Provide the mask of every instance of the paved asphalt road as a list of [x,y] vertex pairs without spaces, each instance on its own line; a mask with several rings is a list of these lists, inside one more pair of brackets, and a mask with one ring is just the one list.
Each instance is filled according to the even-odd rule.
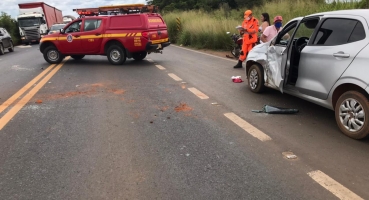
[[[333,112],[303,100],[268,89],[264,94],[255,94],[249,91],[246,83],[233,83],[230,77],[238,75],[245,79],[244,69],[233,69],[234,61],[187,50],[173,45],[164,50],[163,54],[150,54],[142,63],[129,59],[121,66],[110,65],[105,56],[86,56],[81,62],[70,59],[61,65],[51,66],[45,62],[36,45],[16,47],[15,52],[0,56],[0,177],[0,199],[204,199],[350,199],[369,198],[369,162],[368,158],[369,140],[354,140],[342,135],[335,124]],[[254,137],[227,117],[227,113],[233,113],[249,123],[271,138],[272,140],[262,141]],[[250,112],[254,109],[261,109],[264,104],[300,109],[297,115],[271,115]],[[191,92],[193,87],[210,97],[204,100]],[[298,159],[285,159],[284,152],[292,152]]]

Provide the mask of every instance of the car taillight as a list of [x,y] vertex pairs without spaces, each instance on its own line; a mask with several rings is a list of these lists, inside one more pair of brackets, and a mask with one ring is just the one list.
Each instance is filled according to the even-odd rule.
[[141,34],[143,35],[141,36],[147,39],[149,39],[149,35],[150,36],[149,32],[142,32]]

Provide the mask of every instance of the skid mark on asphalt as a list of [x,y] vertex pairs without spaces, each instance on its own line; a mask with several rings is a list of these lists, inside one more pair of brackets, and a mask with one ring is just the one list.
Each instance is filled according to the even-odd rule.
[[174,74],[172,73],[167,74],[173,79],[176,81],[181,81],[183,80]]
[[233,113],[225,113],[224,115],[233,122],[250,134],[261,141],[267,141],[272,140],[269,136],[261,131],[244,120],[235,114]]
[[355,200],[362,200],[362,198],[357,195],[336,181],[321,171],[317,170],[318,171],[313,171],[308,173],[308,174],[312,179],[318,183],[323,187],[332,193],[340,199]]
[[188,88],[188,90],[192,92],[194,94],[201,99],[209,99],[209,97],[197,89],[195,88]]
[[76,90],[62,93],[52,94],[41,95],[38,97],[44,100],[52,100],[70,98],[78,96],[88,97],[92,97],[101,93],[107,94],[105,93],[111,93],[117,95],[123,95],[125,92],[125,90],[112,88],[113,87],[103,83],[96,83],[92,84],[87,84],[77,87],[80,89]]

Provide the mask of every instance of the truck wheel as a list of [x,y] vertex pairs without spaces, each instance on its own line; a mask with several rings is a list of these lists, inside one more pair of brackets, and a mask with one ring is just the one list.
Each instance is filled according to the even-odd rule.
[[250,68],[247,74],[248,76],[248,81],[249,87],[252,92],[259,93],[263,92],[264,88],[265,90],[264,81],[264,76],[263,72],[264,72],[261,66],[257,64],[253,64]]
[[0,55],[4,55],[5,53],[3,44],[0,44]]
[[63,60],[64,56],[62,55],[61,54],[55,46],[50,46],[46,48],[45,49],[43,52],[44,59],[49,63],[51,64],[55,64],[59,63]]
[[132,53],[132,56],[135,60],[140,61],[144,59],[147,55],[147,52],[140,52],[136,53]]
[[84,55],[72,55],[71,57],[76,60],[80,60],[84,58],[86,56]]
[[9,53],[10,52],[14,52],[14,46],[12,40],[10,43],[10,48],[8,48]]
[[124,63],[126,59],[126,55],[122,47],[114,44],[109,47],[107,51],[107,56],[110,63],[114,65],[120,65]]
[[338,100],[335,107],[335,116],[336,122],[339,128],[343,133],[351,138],[356,139],[361,139],[365,137],[369,134],[369,101],[362,93],[355,91],[348,91],[341,95]]

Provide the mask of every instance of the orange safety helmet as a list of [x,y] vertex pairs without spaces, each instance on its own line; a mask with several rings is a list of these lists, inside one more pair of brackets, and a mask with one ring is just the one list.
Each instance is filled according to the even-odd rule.
[[246,10],[244,14],[244,16],[248,16],[252,14],[252,11],[250,10]]

